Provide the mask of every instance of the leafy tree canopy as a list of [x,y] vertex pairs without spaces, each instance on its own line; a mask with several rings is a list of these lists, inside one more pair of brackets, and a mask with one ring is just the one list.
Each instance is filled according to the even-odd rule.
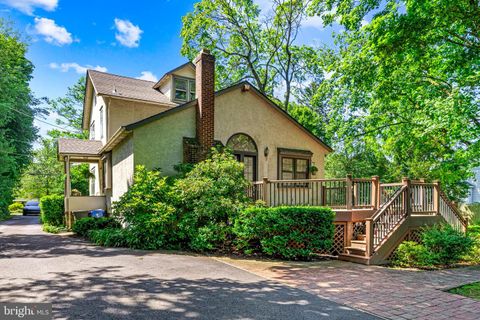
[[7,208],[13,197],[13,190],[20,177],[22,169],[31,161],[31,154],[32,144],[36,137],[36,130],[33,125],[34,116],[36,112],[35,107],[36,101],[33,97],[29,87],[29,82],[34,68],[32,64],[26,57],[27,45],[21,40],[20,35],[7,26],[5,21],[0,18],[0,178],[0,214],[7,212]]

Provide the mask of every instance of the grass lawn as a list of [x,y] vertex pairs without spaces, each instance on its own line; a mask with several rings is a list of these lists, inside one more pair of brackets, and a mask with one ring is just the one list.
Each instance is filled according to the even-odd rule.
[[476,283],[469,284],[449,290],[448,292],[468,297],[473,299],[480,300],[480,282],[476,282]]

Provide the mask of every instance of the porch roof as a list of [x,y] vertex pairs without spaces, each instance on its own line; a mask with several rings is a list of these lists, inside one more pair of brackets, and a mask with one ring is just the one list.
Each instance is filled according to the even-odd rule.
[[100,151],[102,149],[103,145],[102,141],[94,140],[71,139],[69,138],[62,138],[58,140],[58,156],[61,161],[64,156],[69,156],[75,159],[80,159],[85,160],[89,159],[94,160],[99,158],[101,154]]

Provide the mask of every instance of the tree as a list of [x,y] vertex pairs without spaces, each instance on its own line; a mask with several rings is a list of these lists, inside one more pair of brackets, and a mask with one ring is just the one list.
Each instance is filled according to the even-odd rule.
[[36,132],[33,123],[35,112],[34,106],[36,101],[33,97],[29,87],[29,82],[32,76],[34,66],[25,56],[28,46],[21,40],[20,35],[7,26],[4,20],[0,19],[0,175],[1,179],[0,186],[0,215],[8,212],[7,208],[13,198],[13,190],[20,177],[22,170],[27,166],[31,159],[32,144],[36,137]]
[[250,80],[263,93],[273,98],[275,89],[285,92],[282,101],[283,106],[288,112],[294,83],[301,83],[305,77],[307,65],[303,56],[311,54],[311,47],[297,45],[296,42],[301,23],[305,17],[307,7],[310,1],[302,0],[273,0],[271,13],[262,14],[257,4],[252,0],[203,0],[195,4],[194,12],[189,13],[182,19],[183,23],[181,34],[183,39],[182,54],[193,59],[201,48],[209,48],[216,57],[218,62],[216,66],[217,84],[224,86],[243,80]]
[[[331,78],[320,85],[317,93],[318,99],[327,101],[333,111],[329,132],[336,141],[342,141],[343,146],[357,143],[360,137],[369,141],[374,152],[382,152],[391,164],[391,176],[398,179],[403,175],[441,180],[452,197],[459,198],[465,190],[464,182],[471,174],[471,168],[479,164],[480,109],[479,96],[480,72],[478,68],[480,64],[480,9],[478,0],[462,0],[454,2],[446,0],[426,0],[388,1],[383,8],[380,1],[363,0],[356,2],[348,0],[326,1],[338,9],[330,17],[335,16],[350,30],[338,38],[339,51],[330,51],[330,67],[333,72]],[[368,25],[361,27],[360,22],[365,14],[377,7],[378,11]],[[317,13],[332,9],[316,0]]]

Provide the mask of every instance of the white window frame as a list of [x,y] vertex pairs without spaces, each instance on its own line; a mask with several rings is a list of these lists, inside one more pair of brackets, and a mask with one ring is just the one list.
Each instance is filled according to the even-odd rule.
[[89,134],[90,140],[95,140],[95,121],[92,121],[90,125],[90,130]]
[[[172,76],[172,101],[184,102],[188,102],[195,99],[196,93],[195,83],[195,79],[185,77],[177,76]],[[180,99],[176,98],[176,93],[177,89],[175,85],[176,80],[184,80],[187,82],[186,93],[186,99]],[[178,91],[184,91],[186,90],[181,89]]]
[[103,139],[104,135],[103,130],[104,132],[104,113],[103,115],[104,108],[102,105],[99,110],[100,114],[99,113],[100,131],[100,139]]

